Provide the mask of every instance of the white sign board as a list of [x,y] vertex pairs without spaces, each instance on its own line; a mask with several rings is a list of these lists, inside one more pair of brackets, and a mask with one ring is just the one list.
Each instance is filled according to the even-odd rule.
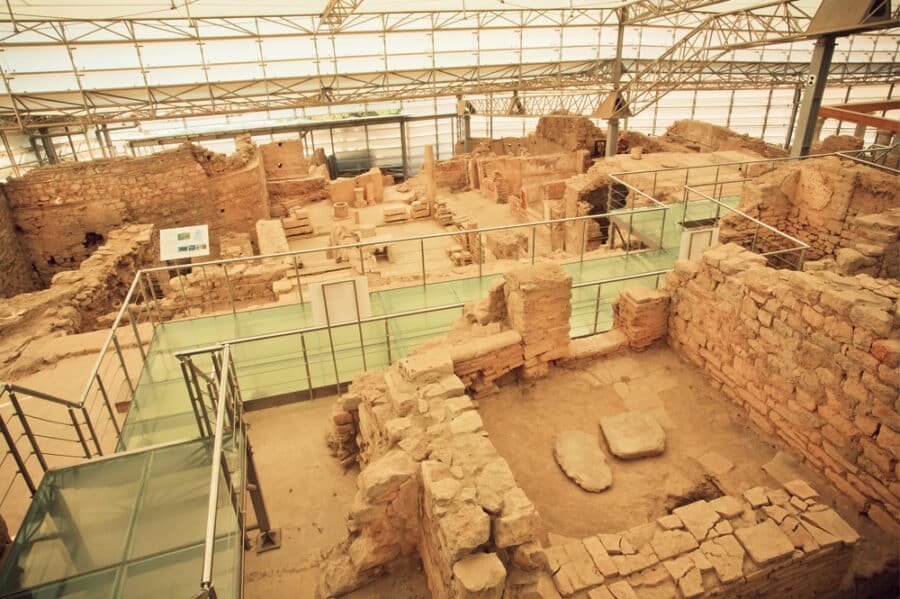
[[371,307],[367,279],[364,275],[350,279],[324,282],[310,282],[309,287],[314,322],[318,325],[334,324],[350,322],[356,322],[358,318],[366,318],[371,316]]
[[200,256],[206,256],[210,255],[208,224],[160,230],[160,252],[162,261],[169,261]]

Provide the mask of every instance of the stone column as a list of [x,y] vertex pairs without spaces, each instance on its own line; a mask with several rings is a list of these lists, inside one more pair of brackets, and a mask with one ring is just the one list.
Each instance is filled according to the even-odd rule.
[[423,170],[427,176],[427,202],[432,215],[434,212],[434,206],[436,198],[436,184],[434,172],[434,164],[433,145],[426,145],[424,148],[424,159]]
[[524,358],[522,373],[524,379],[540,378],[548,373],[550,361],[568,356],[570,339],[571,291],[572,277],[557,264],[545,263],[531,266],[522,266],[511,270],[504,274],[505,285],[504,289],[509,325],[521,334]]

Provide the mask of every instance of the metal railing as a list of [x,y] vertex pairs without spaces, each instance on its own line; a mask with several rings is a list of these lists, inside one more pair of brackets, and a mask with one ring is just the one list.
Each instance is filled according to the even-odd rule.
[[[212,440],[210,479],[199,593],[197,599],[218,599],[213,577],[216,554],[228,551],[217,551],[217,544],[230,542],[234,560],[234,578],[231,582],[235,598],[243,595],[239,590],[243,584],[243,553],[246,532],[259,529],[257,544],[258,553],[280,547],[280,531],[271,528],[256,469],[245,420],[243,403],[230,347],[227,343],[206,352],[190,352],[176,355],[185,366],[182,371],[188,390],[201,387],[201,381],[207,385],[210,403],[203,406],[211,411],[206,418],[197,417],[200,437]],[[233,511],[235,529],[219,533],[220,509],[230,507]],[[245,497],[249,493],[256,520],[256,525],[247,527]],[[197,366],[196,359],[203,353],[209,360],[213,371],[207,372]]]
[[[721,195],[725,185],[734,184],[742,184],[753,179],[763,173],[772,170],[780,163],[800,161],[833,156],[851,160],[875,168],[896,174],[900,172],[894,168],[886,167],[885,163],[891,156],[896,154],[899,144],[888,146],[873,144],[867,148],[829,153],[813,154],[800,157],[789,157],[765,158],[741,161],[730,161],[713,164],[678,167],[672,167],[613,173],[608,176],[619,184],[627,185],[630,190],[638,190],[641,196],[650,200],[656,205],[666,205],[657,198],[660,184],[659,177],[670,176],[684,171],[684,179],[677,184],[683,186],[703,186],[711,184],[717,186]],[[722,170],[735,167],[741,173],[757,172],[752,176],[729,179],[721,179]],[[650,191],[642,190],[637,183],[629,183],[627,179],[646,178],[651,177],[648,187]],[[712,183],[708,181],[696,181],[698,177],[702,178],[704,173],[712,173]],[[768,169],[752,167],[761,167],[769,165]]]
[[[692,187],[685,186],[684,211],[686,215],[689,202],[688,198],[689,194],[696,194],[706,201],[713,202],[716,206],[715,222],[719,222],[722,209],[754,224],[755,228],[749,250],[766,257],[770,262],[774,261],[782,266],[796,270],[802,270],[806,251],[810,246],[804,242],[765,223],[760,220],[726,204],[715,198]],[[773,240],[782,240],[790,244],[790,247],[784,248],[769,249],[764,251],[757,251],[761,240],[760,233],[760,228],[767,233],[765,237],[771,246]],[[795,256],[795,261],[791,262],[789,258]]]
[[[25,504],[8,505],[7,501],[20,480],[29,497],[34,495],[43,476],[49,469],[102,455],[112,447],[98,433],[87,406],[46,393],[11,383],[0,383],[0,432],[6,445],[6,452],[0,460],[0,483],[1,487],[0,506],[8,520],[14,522],[24,514]],[[110,420],[115,420],[111,405],[106,404]]]
[[891,174],[896,175],[900,174],[900,144],[894,144],[890,146],[874,144],[867,148],[855,151],[846,151],[836,152],[839,156],[882,171]]

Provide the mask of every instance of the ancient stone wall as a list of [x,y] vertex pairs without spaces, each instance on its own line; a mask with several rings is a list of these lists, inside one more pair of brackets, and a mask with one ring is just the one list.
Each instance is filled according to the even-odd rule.
[[22,294],[0,301],[0,337],[3,341],[0,351],[0,364],[15,357],[23,345],[33,339],[49,335],[69,334],[93,330],[111,324],[101,319],[117,311],[139,269],[155,264],[159,257],[158,236],[154,225],[132,225],[108,232],[107,241],[76,269],[55,275],[48,289]]
[[[882,213],[900,204],[900,190],[894,177],[872,168],[835,157],[826,157],[807,161],[787,163],[744,184],[739,206],[740,210],[811,245],[805,258],[812,260],[834,255],[838,249],[849,246],[858,241],[850,226],[854,217]],[[745,219],[725,217],[720,235],[722,241],[742,241],[745,245],[755,235],[755,225]],[[786,240],[763,236],[757,236],[757,247],[763,250],[788,248]],[[779,246],[771,248],[766,245],[774,243]]]
[[[611,599],[629,597],[796,597],[815,598],[836,596],[852,560],[853,548],[860,537],[834,510],[818,501],[818,493],[802,480],[786,482],[784,489],[750,488],[740,496],[724,495],[711,500],[701,500],[678,507],[655,521],[616,533],[601,533],[543,549],[544,571],[551,573],[558,594],[567,597],[584,593],[590,599]],[[533,589],[540,576],[524,577]],[[548,597],[544,594],[525,596]]]
[[330,443],[338,456],[347,464],[357,455],[364,467],[359,476],[359,489],[349,516],[350,537],[327,554],[320,577],[319,596],[327,597],[342,594],[367,582],[396,560],[416,554],[421,560],[434,598],[474,599],[484,597],[499,599],[505,585],[509,556],[535,541],[541,522],[533,504],[516,484],[508,463],[501,457],[483,431],[483,423],[471,399],[465,395],[462,381],[453,374],[453,364],[447,351],[420,352],[392,366],[385,372],[360,374],[343,397],[336,402]]
[[740,134],[730,129],[702,121],[690,120],[681,120],[676,122],[667,129],[663,137],[666,141],[685,145],[698,151],[705,152],[728,150],[746,150],[754,152],[766,157],[782,157],[787,156],[787,152],[782,148],[766,143],[760,139]]
[[238,140],[235,153],[227,157],[190,144],[146,157],[132,158],[128,157],[48,166],[30,170],[24,177],[10,179],[4,186],[22,239],[45,285],[56,272],[73,269],[103,243],[110,231],[124,224],[150,222],[161,228],[207,223],[210,227],[211,247],[217,253],[219,234],[229,230],[252,232],[256,220],[268,217],[269,209],[262,164],[255,146],[247,140]]
[[447,188],[454,192],[463,190],[470,186],[468,174],[468,161],[467,157],[456,157],[448,160],[435,161],[434,166],[434,177],[436,186],[440,188]]
[[474,155],[489,153],[499,156],[538,155],[571,152],[582,150],[586,151],[588,156],[598,156],[601,143],[605,138],[605,132],[586,117],[578,115],[557,114],[540,117],[535,132],[524,137],[507,137],[499,139],[478,139],[473,141],[475,147]]
[[299,139],[289,141],[279,141],[267,144],[260,144],[259,149],[266,177],[275,179],[280,178],[286,178],[303,177],[309,174],[309,165],[303,154],[302,144]]
[[583,150],[579,151],[547,155],[484,157],[477,157],[476,161],[479,181],[485,181],[493,178],[495,172],[499,172],[507,185],[508,193],[517,196],[524,190],[528,196],[539,195],[542,185],[549,180],[562,179],[585,172],[587,152]]
[[885,529],[900,535],[900,415],[897,401],[900,396],[900,288],[885,281],[863,276],[847,277],[828,272],[808,273],[766,268],[762,257],[730,244],[706,251],[699,263],[679,261],[664,287],[671,297],[668,336],[670,345],[720,383],[726,396],[744,409],[753,424],[766,433],[777,436],[834,484],[860,510]]
[[20,239],[16,232],[15,225],[5,194],[0,189],[0,274],[0,297],[5,297],[34,290],[38,285],[37,277],[33,271],[31,260]]

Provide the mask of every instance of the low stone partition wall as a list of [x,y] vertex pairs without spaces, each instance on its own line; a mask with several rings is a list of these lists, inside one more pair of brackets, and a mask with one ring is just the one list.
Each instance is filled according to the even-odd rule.
[[196,316],[218,310],[231,310],[232,303],[250,302],[256,305],[278,301],[281,291],[290,290],[287,279],[296,275],[290,259],[271,258],[261,262],[243,262],[227,265],[227,274],[222,266],[212,265],[192,268],[189,273],[172,277],[169,281],[165,296],[159,302],[158,307],[161,315],[165,320],[185,316]]
[[[646,597],[835,597],[851,564],[853,548],[860,537],[834,510],[818,502],[816,491],[802,480],[786,482],[785,489],[750,488],[740,497],[725,495],[708,501],[702,500],[679,507],[654,521],[619,533],[602,533],[547,548],[541,552],[545,572],[551,575],[559,597],[586,596],[590,599],[612,599]],[[529,585],[537,588],[541,574],[531,574]],[[545,593],[524,596],[545,598],[553,595]]]
[[795,272],[766,268],[765,259],[731,243],[706,251],[699,263],[678,261],[664,288],[671,297],[668,344],[710,375],[733,402],[742,407],[755,427],[778,437],[818,471],[825,475],[845,497],[887,531],[900,535],[900,463],[900,416],[898,402],[900,395],[900,289],[894,282],[862,276],[847,277],[828,272]]

